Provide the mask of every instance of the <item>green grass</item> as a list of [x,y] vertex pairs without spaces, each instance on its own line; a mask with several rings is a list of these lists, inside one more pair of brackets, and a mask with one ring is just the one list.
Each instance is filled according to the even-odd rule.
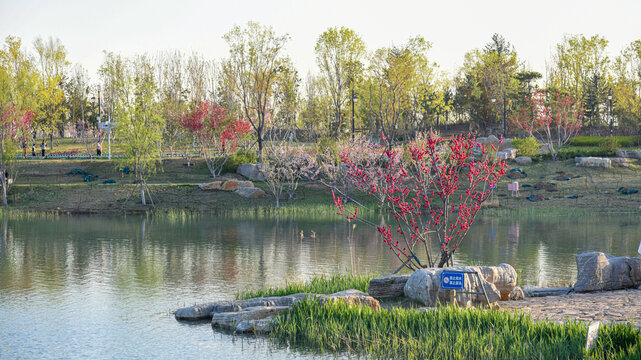
[[375,276],[371,275],[345,274],[332,274],[330,275],[316,275],[308,281],[304,283],[288,283],[283,287],[272,287],[240,292],[236,294],[236,299],[246,299],[260,297],[281,296],[298,293],[331,294],[336,292],[350,289],[354,289],[367,292],[370,280]]
[[322,305],[315,300],[306,300],[295,305],[287,316],[279,317],[272,336],[285,344],[295,347],[311,348],[324,353],[349,352],[377,358],[423,359],[589,359],[638,359],[641,355],[641,333],[630,325],[617,324],[602,328],[595,349],[588,354],[584,350],[588,325],[577,322],[569,322],[561,324],[549,322],[534,322],[528,315],[511,313],[498,310],[464,309],[452,307],[442,307],[428,311],[396,308],[377,310],[364,306],[356,306],[338,302]]

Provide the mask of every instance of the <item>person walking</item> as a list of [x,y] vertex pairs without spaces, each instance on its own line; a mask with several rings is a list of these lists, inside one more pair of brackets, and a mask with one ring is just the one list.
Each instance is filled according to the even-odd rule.
[[31,151],[32,149],[32,156],[34,157],[36,156],[36,152],[35,143],[33,143],[32,146]]
[[41,150],[43,159],[45,156],[46,146],[46,142],[43,140],[41,144]]
[[102,154],[101,143],[99,142],[97,142],[97,149],[96,147],[97,156],[101,156]]

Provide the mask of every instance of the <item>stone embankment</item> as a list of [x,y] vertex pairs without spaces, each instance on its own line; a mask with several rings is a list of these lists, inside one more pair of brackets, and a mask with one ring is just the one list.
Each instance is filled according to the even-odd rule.
[[211,326],[240,333],[266,333],[271,331],[276,316],[286,314],[293,305],[304,299],[317,299],[321,304],[330,301],[340,301],[352,304],[366,305],[376,309],[380,309],[380,304],[378,300],[360,291],[351,289],[327,295],[298,293],[290,295],[273,297],[265,297],[250,299],[207,303],[179,309],[174,314],[176,319],[184,321],[204,321],[211,320]]

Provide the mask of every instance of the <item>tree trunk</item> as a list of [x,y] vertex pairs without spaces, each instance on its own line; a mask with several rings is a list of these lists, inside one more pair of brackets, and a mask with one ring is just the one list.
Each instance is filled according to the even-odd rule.
[[3,171],[1,176],[0,177],[2,181],[2,205],[4,206],[8,206],[7,195],[7,186],[8,180],[5,176]]
[[258,159],[259,163],[263,164],[263,141],[262,137],[260,133],[257,133],[258,139]]
[[450,256],[447,250],[442,250],[441,253],[441,258],[439,262],[437,267],[440,268],[444,267],[448,262]]
[[53,133],[54,132],[50,133],[50,151],[52,151],[54,147],[53,142]]
[[139,175],[140,188],[141,194],[141,199],[143,207],[145,204],[146,206],[146,200],[144,190],[144,185],[142,177],[142,175]]

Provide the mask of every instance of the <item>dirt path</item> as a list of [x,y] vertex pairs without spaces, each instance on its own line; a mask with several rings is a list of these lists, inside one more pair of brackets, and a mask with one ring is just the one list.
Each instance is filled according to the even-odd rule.
[[541,320],[564,321],[568,319],[584,321],[620,322],[627,321],[638,327],[641,327],[641,290],[635,289],[587,293],[573,293],[561,296],[535,297],[517,301],[500,302],[501,309],[509,311],[523,311],[529,313],[534,320]]

